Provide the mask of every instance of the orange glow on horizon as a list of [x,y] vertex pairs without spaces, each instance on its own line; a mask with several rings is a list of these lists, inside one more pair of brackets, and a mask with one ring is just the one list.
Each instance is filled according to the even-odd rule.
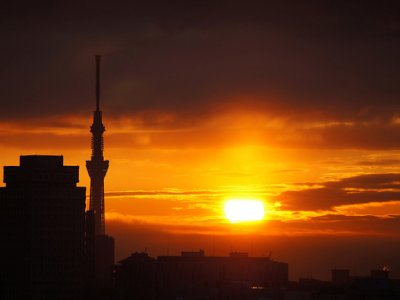
[[[400,201],[395,196],[389,203],[370,196],[360,203],[335,202],[341,199],[341,193],[354,197],[350,192],[355,188],[366,197],[374,192],[378,196],[395,191],[362,183],[361,187],[348,184],[353,181],[342,181],[346,178],[375,173],[380,174],[400,172],[398,151],[377,151],[373,149],[354,149],[329,148],[327,143],[323,151],[310,141],[318,140],[322,136],[322,130],[351,125],[335,123],[329,120],[291,122],[286,117],[269,115],[254,111],[227,111],[217,113],[202,119],[175,124],[177,116],[156,112],[150,116],[141,114],[130,116],[117,117],[105,112],[105,159],[110,160],[110,169],[105,179],[106,205],[107,219],[114,222],[152,227],[179,234],[194,232],[204,234],[222,234],[257,232],[261,234],[295,234],[300,235],[335,234],[344,235],[348,232],[373,232],[375,222],[394,222],[391,217],[400,213]],[[64,165],[80,165],[80,186],[86,186],[88,194],[90,182],[85,166],[85,161],[90,158],[90,136],[89,127],[92,117],[90,113],[84,115],[73,115],[2,122],[1,141],[2,165],[18,165],[19,155],[38,154],[64,155]],[[221,201],[261,199],[264,213],[261,217],[246,217],[242,215],[244,209],[239,209],[237,215],[227,214]],[[332,197],[332,206],[313,207],[328,197]],[[345,228],[339,226],[346,218],[355,219]],[[388,225],[380,230],[386,234],[389,230]],[[321,194],[313,195],[314,190],[321,190]],[[363,217],[369,214],[377,219]],[[332,190],[340,195],[332,195]]]

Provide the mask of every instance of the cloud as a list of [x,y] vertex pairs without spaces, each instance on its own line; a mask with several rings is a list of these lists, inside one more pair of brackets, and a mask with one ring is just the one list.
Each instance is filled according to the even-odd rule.
[[[188,147],[230,146],[236,142],[247,143],[260,142],[269,146],[296,148],[379,149],[398,149],[400,140],[392,137],[400,135],[400,126],[396,122],[397,100],[400,95],[397,76],[400,65],[397,54],[400,50],[400,41],[395,38],[400,31],[397,13],[398,3],[390,1],[382,7],[350,1],[333,6],[329,4],[288,1],[272,3],[260,2],[244,5],[229,2],[173,3],[152,5],[135,3],[110,4],[100,0],[96,5],[83,4],[78,7],[72,3],[34,6],[7,3],[2,9],[4,17],[0,28],[4,41],[0,55],[8,58],[2,63],[0,89],[0,122],[24,122],[34,128],[40,119],[53,119],[54,127],[61,126],[55,119],[62,119],[66,116],[85,116],[86,120],[79,125],[85,127],[94,106],[94,53],[104,53],[102,69],[102,102],[108,134],[120,130],[129,122],[131,131],[108,137],[117,147],[174,148],[177,144]],[[251,127],[233,128],[238,112],[265,118]],[[16,141],[0,136],[4,144],[14,146]],[[226,115],[231,116],[230,125],[219,119]],[[48,137],[53,145],[59,144],[57,137]],[[279,121],[281,126],[269,123],[265,120]],[[115,126],[109,127],[108,120],[114,122]],[[47,140],[45,135],[37,139]],[[29,43],[30,51],[24,48]]]
[[385,216],[363,215],[353,216],[341,214],[326,213],[328,214],[321,214],[320,216],[310,217],[304,220],[286,220],[281,221],[277,220],[272,221],[270,226],[282,234],[286,232],[290,232],[294,235],[302,235],[306,236],[321,235],[334,235],[338,236],[342,235],[365,236],[399,236],[397,229],[400,222],[400,215],[394,215]]
[[357,162],[356,164],[362,166],[369,166],[373,167],[378,166],[387,166],[400,165],[400,159],[374,159],[372,160],[365,160]]
[[[152,5],[135,3],[113,4],[100,1],[96,5],[88,4],[77,7],[73,4],[26,6],[7,4],[3,9],[5,18],[0,29],[5,42],[0,54],[8,59],[2,63],[0,89],[1,119],[21,119],[32,115],[40,117],[51,115],[75,114],[93,110],[93,53],[98,51],[105,52],[102,75],[104,108],[111,116],[132,115],[148,111],[174,112],[180,120],[204,119],[230,106],[241,107],[254,107],[266,113],[302,118],[321,118],[338,120],[369,119],[393,114],[399,94],[397,72],[400,66],[396,55],[400,49],[400,43],[394,38],[400,30],[395,9],[384,9],[366,4],[361,5],[356,1],[334,6],[324,3],[299,3],[292,1],[238,5],[231,2],[173,3]],[[392,2],[384,6],[396,8],[398,4]],[[27,43],[31,46],[28,52],[24,47]]]
[[400,173],[387,173],[385,174],[368,174],[356,176],[352,177],[344,178],[338,181],[327,182],[325,186],[338,187],[343,189],[346,188],[351,188],[356,189],[354,188],[367,189],[383,189],[387,188],[400,189]]
[[[169,113],[150,111],[139,113],[130,117],[116,117],[105,113],[104,120],[106,128],[105,139],[107,148],[167,149],[204,148],[214,149],[219,148],[252,145],[282,148],[313,149],[387,149],[387,150],[400,148],[400,140],[392,137],[400,134],[400,125],[383,121],[377,122],[336,122],[309,120],[297,120],[290,117],[282,117],[266,114],[262,111],[252,111],[236,109],[232,109],[210,115],[206,118],[188,116],[184,118],[179,118],[179,112]],[[10,120],[1,122],[0,139],[0,145],[15,147],[19,145],[24,148],[34,147],[54,149],[66,144],[70,148],[74,147],[79,148],[86,147],[90,134],[88,129],[92,118],[90,114],[84,115],[65,115],[41,117],[27,117],[23,120]],[[377,165],[396,163],[392,160],[375,161]],[[373,162],[364,161],[357,164],[361,165],[372,164]],[[31,134],[35,139],[26,137]],[[68,134],[70,143],[65,138]]]
[[107,197],[118,197],[141,196],[193,196],[191,195],[198,196],[208,196],[213,195],[221,193],[216,191],[198,190],[192,190],[188,191],[175,189],[163,189],[165,190],[148,191],[150,190],[136,191],[122,191],[106,192],[105,195]]
[[386,174],[368,174],[345,178],[337,181],[331,181],[318,184],[323,187],[306,189],[295,191],[286,191],[276,196],[276,200],[282,202],[284,208],[290,210],[330,210],[337,206],[353,204],[357,204],[373,202],[379,202],[396,201],[400,200],[400,173],[390,173]]

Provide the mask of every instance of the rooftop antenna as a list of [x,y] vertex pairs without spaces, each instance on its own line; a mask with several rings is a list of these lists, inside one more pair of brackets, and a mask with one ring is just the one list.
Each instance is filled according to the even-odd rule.
[[95,55],[96,65],[96,111],[99,111],[100,109],[100,66],[101,56],[99,55]]

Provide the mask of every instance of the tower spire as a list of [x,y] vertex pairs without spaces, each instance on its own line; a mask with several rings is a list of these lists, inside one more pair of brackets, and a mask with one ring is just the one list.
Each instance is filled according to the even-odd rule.
[[103,154],[104,146],[104,142],[103,135],[105,128],[102,122],[102,113],[100,109],[100,55],[95,55],[96,67],[96,109],[93,114],[93,122],[90,128],[92,135],[91,149],[92,151],[91,160],[85,162],[90,178],[90,198],[89,209],[93,211],[95,216],[95,231],[96,235],[105,235],[105,217],[104,194],[104,178],[107,172],[109,164],[109,160],[104,160]]
[[100,109],[100,69],[101,55],[95,55],[96,67],[96,104],[96,111],[99,111]]

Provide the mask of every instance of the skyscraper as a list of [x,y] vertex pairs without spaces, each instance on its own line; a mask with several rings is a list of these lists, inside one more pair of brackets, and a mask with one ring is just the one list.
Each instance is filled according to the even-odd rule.
[[101,56],[96,54],[95,58],[96,62],[96,109],[93,115],[93,123],[90,130],[92,134],[91,149],[92,149],[91,160],[85,162],[90,178],[90,197],[89,210],[94,211],[95,225],[95,235],[105,235],[105,217],[104,194],[104,178],[107,172],[109,164],[109,160],[104,160],[103,152],[104,148],[104,144],[103,135],[105,128],[102,122],[102,112],[100,109],[100,62]]
[[63,156],[45,156],[34,155],[20,157],[20,166],[4,166],[4,177],[5,187],[0,188],[0,250],[1,254],[0,265],[0,298],[5,299],[83,299],[85,272],[84,266],[85,258],[85,208],[86,188],[75,186],[79,179],[79,166],[63,166]]

